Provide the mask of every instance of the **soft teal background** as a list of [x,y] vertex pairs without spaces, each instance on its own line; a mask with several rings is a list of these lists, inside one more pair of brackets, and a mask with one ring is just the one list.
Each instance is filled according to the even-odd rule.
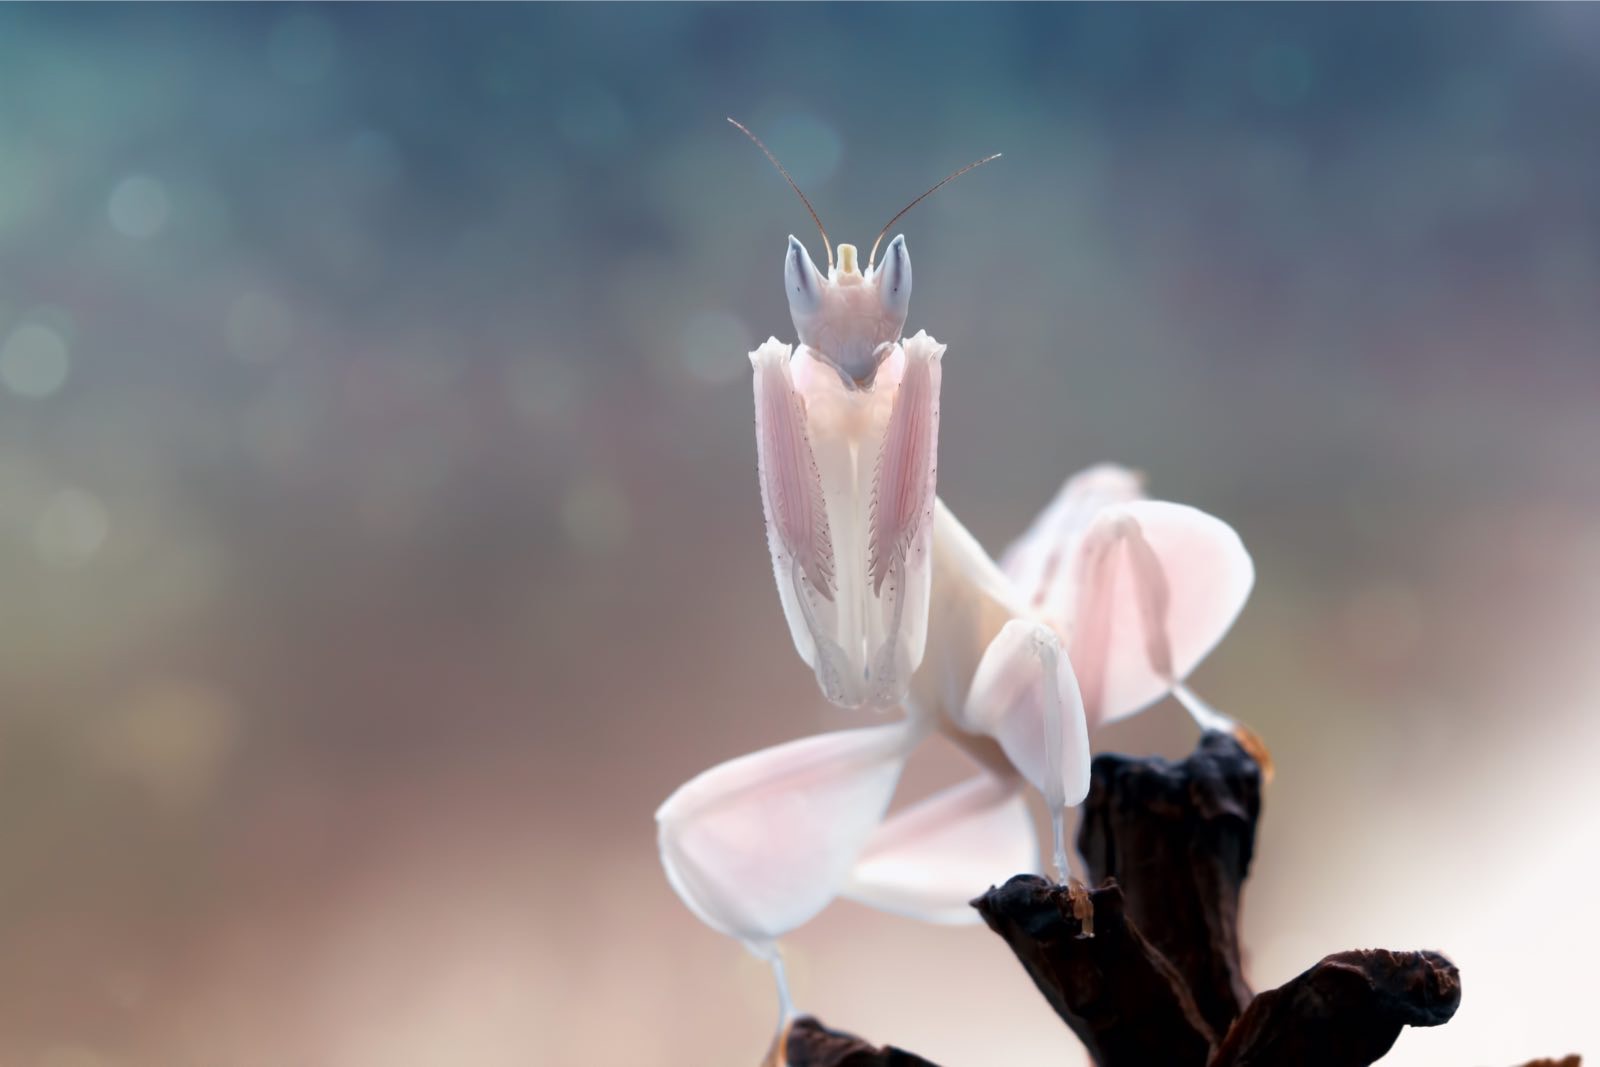
[[[1374,944],[1445,949],[1464,967],[1466,1000],[1450,1027],[1402,1036],[1394,1064],[1495,1064],[1600,1047],[1579,948],[1600,942],[1592,901],[1600,826],[1590,815],[1600,669],[1600,9],[1592,6],[6,6],[0,26],[0,1061],[31,1067],[361,1067],[755,1063],[772,1026],[771,992],[759,966],[680,907],[656,865],[650,812],[675,785],[714,762],[830,724],[780,618],[761,533],[745,350],[790,330],[779,281],[786,234],[817,244],[799,203],[724,115],[747,121],[789,165],[837,239],[865,243],[897,208],[955,166],[998,149],[1006,158],[944,190],[903,221],[917,277],[910,324],[946,342],[940,492],[996,552],[1074,469],[1107,458],[1144,468],[1156,494],[1205,506],[1239,528],[1260,570],[1254,601],[1195,683],[1269,739],[1279,763],[1245,911],[1254,981],[1271,987],[1334,949]],[[792,939],[798,998],[828,1019],[951,1065],[1081,1063],[1081,1052],[988,933],[917,926],[841,904]],[[1181,712],[1162,706],[1096,740],[1100,746],[1181,753],[1190,739]],[[930,753],[906,795],[950,779],[955,763]]]

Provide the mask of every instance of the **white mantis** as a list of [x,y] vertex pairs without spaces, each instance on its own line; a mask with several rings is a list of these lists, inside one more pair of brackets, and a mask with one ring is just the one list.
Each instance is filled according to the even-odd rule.
[[[1204,729],[1240,729],[1189,692],[1182,682],[1233,623],[1254,581],[1251,559],[1231,527],[1193,507],[1145,499],[1139,477],[1120,466],[1096,466],[1073,477],[997,565],[935,494],[942,346],[923,332],[902,340],[912,282],[904,237],[891,241],[882,264],[874,263],[877,247],[902,212],[880,233],[862,269],[850,244],[828,249],[829,275],[819,272],[799,241],[790,236],[784,272],[799,348],[771,339],[752,353],[761,494],[779,597],[797,650],[814,672],[824,697],[843,707],[906,711],[895,721],[804,738],[722,763],[681,786],[657,811],[661,856],[669,881],[696,916],[774,963],[785,1021],[793,1012],[775,943],[840,895],[931,922],[975,922],[968,900],[995,882],[1039,866],[1038,839],[1020,787],[1032,784],[1052,814],[1056,878],[1070,878],[1063,814],[1084,799],[1089,779],[1088,730],[1174,693]],[[978,775],[885,820],[902,769],[913,747],[935,732],[950,738],[977,762]]]

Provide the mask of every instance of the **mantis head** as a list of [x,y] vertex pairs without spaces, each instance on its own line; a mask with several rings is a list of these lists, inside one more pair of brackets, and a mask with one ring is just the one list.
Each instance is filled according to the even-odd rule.
[[838,257],[826,276],[815,266],[803,244],[791,234],[784,269],[787,296],[798,339],[817,357],[834,368],[849,386],[869,388],[880,364],[901,338],[907,317],[912,283],[911,266],[904,235],[893,238],[881,263],[859,270],[855,245],[839,244]]
[[799,197],[821,233],[828,267],[826,276],[814,264],[803,244],[790,234],[785,264],[785,287],[798,340],[815,357],[834,369],[849,389],[870,389],[878,369],[900,340],[907,319],[912,278],[909,256],[903,235],[893,238],[881,263],[876,262],[877,250],[887,232],[912,208],[948,182],[999,157],[998,153],[970,163],[944,178],[901,209],[878,234],[869,251],[864,270],[859,265],[855,245],[839,244],[837,258],[814,208],[776,157],[749,129],[731,117],[727,120],[758,146]]

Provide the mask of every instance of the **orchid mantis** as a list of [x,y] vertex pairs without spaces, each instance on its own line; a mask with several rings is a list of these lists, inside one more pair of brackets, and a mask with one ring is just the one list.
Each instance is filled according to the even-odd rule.
[[[1022,787],[1031,784],[1052,814],[1055,876],[1070,878],[1063,816],[1087,794],[1091,729],[1174,693],[1204,727],[1234,728],[1186,689],[1182,682],[1230,627],[1254,581],[1250,557],[1227,524],[1191,507],[1145,499],[1139,477],[1121,467],[1096,466],[1072,479],[997,564],[936,496],[939,400],[944,347],[922,331],[904,341],[912,274],[905,238],[893,238],[880,264],[875,251],[899,215],[878,236],[863,268],[853,246],[828,244],[828,275],[818,270],[797,238],[790,236],[783,271],[798,347],[771,338],[751,354],[761,497],[779,599],[797,651],[828,700],[843,707],[906,712],[893,721],[795,740],[720,764],[680,787],[657,811],[659,847],[669,882],[697,917],[774,963],[785,1020],[793,1011],[775,942],[842,896],[929,922],[974,922],[968,900],[991,884],[1040,865],[1038,840]],[[977,764],[976,776],[885,818],[909,753],[935,732],[949,738]]]

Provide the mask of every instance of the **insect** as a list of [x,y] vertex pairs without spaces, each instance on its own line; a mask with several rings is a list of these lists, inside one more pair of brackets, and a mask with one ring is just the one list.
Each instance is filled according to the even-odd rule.
[[[1254,582],[1251,559],[1231,527],[1194,507],[1146,499],[1141,475],[1114,465],[1094,466],[1073,477],[997,563],[935,494],[942,346],[922,332],[904,340],[912,270],[903,236],[890,241],[882,264],[874,264],[877,247],[904,212],[949,181],[996,156],[969,164],[915,199],[880,231],[863,269],[851,244],[833,249],[812,207],[765,145],[732,119],[767,154],[817,221],[829,262],[825,277],[791,235],[783,274],[799,347],[770,339],[752,353],[761,499],[776,582],[793,641],[829,700],[844,707],[904,708],[898,720],[800,738],[718,764],[681,786],[656,811],[661,859],[670,884],[696,916],[773,964],[784,1020],[793,1014],[776,942],[841,895],[930,922],[975,922],[969,900],[986,886],[1040,865],[1037,835],[1022,792],[1031,784],[1052,814],[1055,876],[1070,880],[1063,814],[1087,795],[1090,729],[1174,694],[1202,727],[1254,737],[1191,694],[1183,680],[1230,628]],[[892,816],[887,810],[910,752],[937,732],[952,741],[976,763],[976,775]]]
[[764,153],[803,202],[821,234],[829,271],[824,276],[799,240],[790,234],[784,265],[785,289],[799,347],[770,339],[752,354],[760,486],[776,585],[798,654],[812,667],[824,697],[841,707],[893,707],[904,697],[925,648],[930,574],[929,541],[936,481],[940,392],[945,347],[924,332],[902,341],[912,289],[911,261],[903,234],[890,241],[881,264],[874,261],[883,238],[912,207],[955,178],[998,157],[998,153],[962,167],[913,200],[880,231],[863,266],[851,244],[839,244],[837,257],[814,208],[770,150],[743,125],[730,118]]

